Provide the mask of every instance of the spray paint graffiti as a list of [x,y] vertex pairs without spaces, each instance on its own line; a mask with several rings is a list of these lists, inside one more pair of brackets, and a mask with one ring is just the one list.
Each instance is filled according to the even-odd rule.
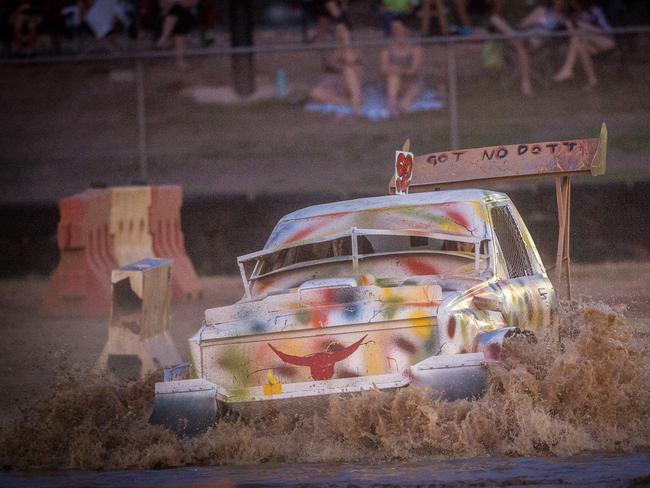
[[395,186],[397,194],[404,194],[408,193],[408,188],[412,177],[413,161],[414,156],[412,153],[403,151],[396,151],[396,158],[395,167],[396,171],[395,176]]
[[311,354],[304,356],[296,356],[284,353],[275,348],[269,343],[268,345],[276,354],[281,359],[286,363],[297,366],[306,366],[310,368],[311,377],[315,380],[324,380],[331,379],[334,374],[334,365],[338,362],[351,356],[359,347],[368,335],[364,335],[361,339],[346,347],[341,346],[338,342],[329,343],[326,351]]

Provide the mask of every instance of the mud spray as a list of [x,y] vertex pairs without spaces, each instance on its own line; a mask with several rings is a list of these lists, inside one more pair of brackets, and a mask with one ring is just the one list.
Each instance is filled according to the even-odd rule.
[[535,345],[514,344],[509,347],[504,364],[491,367],[489,388],[482,400],[448,403],[431,399],[427,392],[409,388],[395,393],[368,392],[354,397],[325,399],[324,409],[288,414],[272,408],[253,418],[223,418],[207,434],[191,439],[179,439],[164,428],[147,425],[155,379],[119,385],[100,378],[66,379],[56,386],[48,399],[31,407],[12,428],[0,433],[0,466],[9,469],[74,469],[153,468],[189,465],[276,462],[378,462],[436,457],[460,457],[490,455],[568,455],[590,450],[625,451],[650,447],[650,353],[620,313],[604,305],[573,301],[562,306],[554,328]]

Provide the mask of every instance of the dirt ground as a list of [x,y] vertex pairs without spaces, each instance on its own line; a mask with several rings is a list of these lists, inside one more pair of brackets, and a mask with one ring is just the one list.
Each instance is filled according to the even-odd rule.
[[[79,374],[92,367],[102,349],[107,337],[107,319],[53,319],[40,316],[37,311],[37,304],[47,282],[44,278],[29,277],[20,279],[0,281],[0,307],[3,311],[0,323],[2,338],[0,342],[0,407],[3,424],[11,422],[21,407],[42,397],[58,375]],[[643,341],[650,337],[650,262],[626,262],[617,264],[575,265],[573,269],[575,296],[587,296],[614,306],[626,307],[628,318]],[[204,309],[233,303],[241,297],[243,291],[239,276],[218,276],[202,278],[205,292],[202,300],[194,303],[177,305],[173,308],[173,336],[182,356],[188,357],[187,339],[200,327]]]
[[[22,405],[45,393],[50,382],[60,375],[79,373],[93,367],[107,339],[108,318],[58,319],[42,317],[38,312],[38,304],[47,284],[47,278],[31,277],[0,281],[0,308],[3,312],[0,321],[0,329],[4,335],[0,345],[0,386],[3,393],[0,403],[4,421],[12,417]],[[173,337],[181,355],[187,359],[189,352],[186,340],[199,329],[204,309],[234,303],[244,294],[239,276],[202,277],[204,292],[202,299],[196,302],[174,305],[172,311]]]

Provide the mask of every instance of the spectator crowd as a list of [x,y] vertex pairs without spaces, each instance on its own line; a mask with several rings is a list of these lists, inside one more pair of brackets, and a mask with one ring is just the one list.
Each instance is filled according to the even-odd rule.
[[[153,46],[161,49],[175,45],[179,47],[185,34],[195,29],[204,34],[217,25],[217,16],[221,2],[213,0],[4,0],[0,4],[0,35],[5,54],[16,56],[27,56],[46,53],[60,54],[65,40],[93,37],[99,39],[121,33],[133,39],[147,35],[154,41]],[[202,40],[203,46],[210,43],[208,38]]]
[[[576,66],[581,66],[585,79],[584,89],[592,90],[599,82],[592,58],[615,47],[611,23],[617,19],[619,5],[617,1],[603,2],[596,0],[550,0],[535,2],[516,2],[512,0],[488,0],[469,4],[467,0],[419,0],[416,8],[411,0],[383,0],[380,5],[384,34],[391,39],[381,52],[379,69],[384,80],[385,93],[390,113],[394,114],[407,111],[424,88],[422,48],[408,32],[407,22],[419,27],[421,36],[431,35],[432,18],[437,20],[437,34],[471,36],[473,32],[490,31],[514,37],[506,43],[511,49],[513,60],[517,63],[520,89],[523,95],[532,96],[534,91],[531,70],[531,56],[537,56],[545,45],[551,44],[545,34],[560,31],[566,31],[564,46],[553,43],[551,56],[562,61],[551,77],[552,82],[560,83],[575,77]],[[316,37],[325,38],[331,22],[338,47],[324,64],[324,72],[318,84],[310,92],[311,99],[317,102],[349,105],[357,115],[362,105],[363,65],[360,54],[351,47],[351,31],[345,3],[330,0],[322,2],[309,2],[317,24]],[[485,64],[493,64],[503,56],[503,44],[486,43],[484,47]],[[483,25],[475,25],[473,21],[475,9],[482,12]],[[513,36],[519,33],[531,35],[524,38]],[[455,23],[450,22],[450,14],[454,15]]]
[[[522,94],[529,96],[534,92],[534,75],[531,69],[531,58],[539,56],[550,43],[544,33],[565,31],[567,35],[551,55],[559,61],[557,70],[549,78],[559,84],[579,74],[585,78],[585,89],[593,89],[600,81],[592,58],[615,47],[612,25],[617,25],[623,0],[287,0],[251,2],[251,14],[258,21],[267,7],[280,4],[301,13],[302,37],[304,42],[335,40],[337,48],[323,57],[323,75],[310,93],[312,99],[318,102],[348,104],[357,113],[362,105],[364,72],[368,67],[360,52],[352,47],[352,28],[373,19],[390,41],[380,54],[380,64],[377,68],[384,80],[389,109],[394,113],[407,110],[423,88],[423,50],[416,39],[434,35],[471,36],[475,33],[490,32],[505,34],[530,33],[529,38],[518,37],[502,43],[486,42],[483,48],[483,61],[486,66],[501,64],[507,54],[518,67],[518,83]],[[0,9],[0,29],[4,55],[24,57],[44,52],[59,53],[66,39],[92,37],[99,39],[120,34],[135,39],[149,38],[153,49],[175,49],[178,67],[185,68],[184,53],[186,34],[196,30],[201,45],[207,46],[215,39],[209,35],[227,15],[227,0],[4,0]]]

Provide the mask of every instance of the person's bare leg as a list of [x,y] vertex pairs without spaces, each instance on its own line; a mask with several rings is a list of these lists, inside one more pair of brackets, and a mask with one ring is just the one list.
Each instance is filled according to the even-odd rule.
[[421,24],[421,33],[424,37],[429,35],[430,24],[432,11],[432,0],[423,0],[422,5],[420,11],[421,21],[420,26]]
[[327,17],[322,16],[317,19],[317,41],[321,42],[325,41],[327,38],[329,30],[329,21]]
[[360,114],[362,106],[362,89],[360,79],[355,69],[350,67],[345,67],[343,70],[343,74],[346,86],[350,95],[350,102],[356,115]]
[[520,88],[522,93],[527,96],[532,96],[533,94],[530,76],[530,66],[528,53],[522,40],[514,41],[515,50],[516,50],[520,68]]
[[603,30],[586,23],[579,21],[578,23],[577,32],[584,34],[593,34],[591,35],[586,35],[579,37],[582,45],[590,55],[594,55],[600,52],[612,49],[615,45],[614,39],[608,35]]
[[578,38],[574,36],[570,40],[568,53],[564,63],[558,72],[553,76],[553,80],[558,82],[570,79],[574,76],[573,70],[577,58],[579,47],[579,42]]
[[465,0],[453,0],[454,5],[459,19],[463,27],[467,29],[471,29],[472,25],[468,14]]
[[[327,40],[329,31],[329,20],[326,16],[322,16],[317,18],[316,23],[316,38],[315,38],[317,42],[324,42]],[[327,64],[327,51],[321,50],[320,52],[321,64],[324,69]]]
[[326,89],[319,87],[314,87],[310,92],[310,99],[316,102],[323,103],[331,103],[345,105],[350,105],[350,100]]
[[607,36],[599,35],[593,35],[595,36],[583,37],[580,40],[580,48],[578,53],[587,77],[587,84],[585,87],[588,91],[598,84],[598,79],[595,72],[592,56],[604,51],[611,49],[616,45],[613,39]]
[[174,28],[178,20],[176,16],[167,15],[163,22],[162,32],[157,44],[158,47],[165,47],[168,43],[171,37]]
[[417,99],[421,92],[421,87],[420,83],[415,82],[410,84],[400,102],[400,109],[405,112],[409,110],[414,101]]
[[433,0],[435,3],[439,26],[440,32],[443,36],[448,34],[448,20],[446,8],[443,0]]
[[589,39],[587,38],[581,38],[577,44],[577,49],[578,57],[585,72],[587,79],[587,84],[585,87],[586,89],[590,89],[594,87],[598,84],[598,80],[594,70],[593,63],[588,45]]
[[396,113],[398,108],[398,96],[401,84],[401,80],[399,75],[395,74],[387,75],[386,84],[387,82],[387,88],[388,108],[391,113]]
[[614,48],[615,44],[614,40],[609,37],[601,35],[593,35],[595,36],[583,37],[583,44],[587,51],[590,55],[594,55],[607,50]]
[[183,70],[187,69],[187,64],[184,58],[184,51],[185,37],[182,35],[175,35],[174,38],[175,51],[176,59],[176,63],[179,69]]

